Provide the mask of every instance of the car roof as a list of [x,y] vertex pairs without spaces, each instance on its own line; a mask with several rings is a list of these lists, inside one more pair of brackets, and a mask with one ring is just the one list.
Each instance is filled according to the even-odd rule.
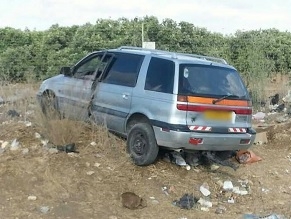
[[158,57],[163,58],[185,64],[199,64],[212,65],[230,68],[235,68],[231,66],[227,64],[227,63],[224,59],[215,57],[199,55],[195,54],[182,53],[172,52],[162,50],[148,49],[139,47],[123,46],[116,49],[111,49],[107,51],[110,52],[120,52],[133,54],[150,55],[154,57]]

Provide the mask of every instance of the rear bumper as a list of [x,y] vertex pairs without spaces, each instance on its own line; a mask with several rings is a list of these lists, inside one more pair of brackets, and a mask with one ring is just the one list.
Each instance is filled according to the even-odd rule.
[[[176,149],[195,150],[223,151],[247,149],[252,146],[255,138],[255,132],[251,133],[234,133],[228,134],[208,133],[190,132],[168,131],[164,131],[159,127],[154,127],[154,129],[158,145],[170,148]],[[203,139],[202,143],[194,145],[189,143],[189,138],[196,138]],[[242,144],[240,143],[242,139],[251,141],[247,144]]]

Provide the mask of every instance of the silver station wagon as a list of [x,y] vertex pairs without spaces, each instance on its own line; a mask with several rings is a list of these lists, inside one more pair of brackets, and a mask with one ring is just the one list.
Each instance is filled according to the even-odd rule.
[[124,46],[120,48],[94,52],[85,57],[72,67],[62,67],[60,74],[46,80],[41,84],[38,95],[44,114],[52,108],[63,116],[85,120],[89,118],[95,122],[106,126],[109,130],[124,136],[127,140],[127,150],[136,165],[149,165],[156,160],[160,146],[169,149],[181,149],[187,151],[232,151],[249,148],[253,143],[256,133],[252,128],[251,123],[252,107],[250,98],[246,88],[239,74],[235,68],[227,64],[225,60],[219,58],[190,54],[186,54]]

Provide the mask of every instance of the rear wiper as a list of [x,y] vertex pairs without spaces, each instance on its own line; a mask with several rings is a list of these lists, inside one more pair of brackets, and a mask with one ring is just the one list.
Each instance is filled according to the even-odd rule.
[[239,96],[231,94],[227,95],[226,95],[220,98],[213,100],[212,103],[215,104],[225,99],[230,97],[239,98]]

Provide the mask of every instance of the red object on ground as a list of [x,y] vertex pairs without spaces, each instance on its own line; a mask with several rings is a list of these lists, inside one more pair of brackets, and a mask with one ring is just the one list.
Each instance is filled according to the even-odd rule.
[[239,150],[236,155],[236,158],[239,163],[244,164],[248,164],[260,161],[262,160],[262,158],[254,154],[255,153],[249,150]]

